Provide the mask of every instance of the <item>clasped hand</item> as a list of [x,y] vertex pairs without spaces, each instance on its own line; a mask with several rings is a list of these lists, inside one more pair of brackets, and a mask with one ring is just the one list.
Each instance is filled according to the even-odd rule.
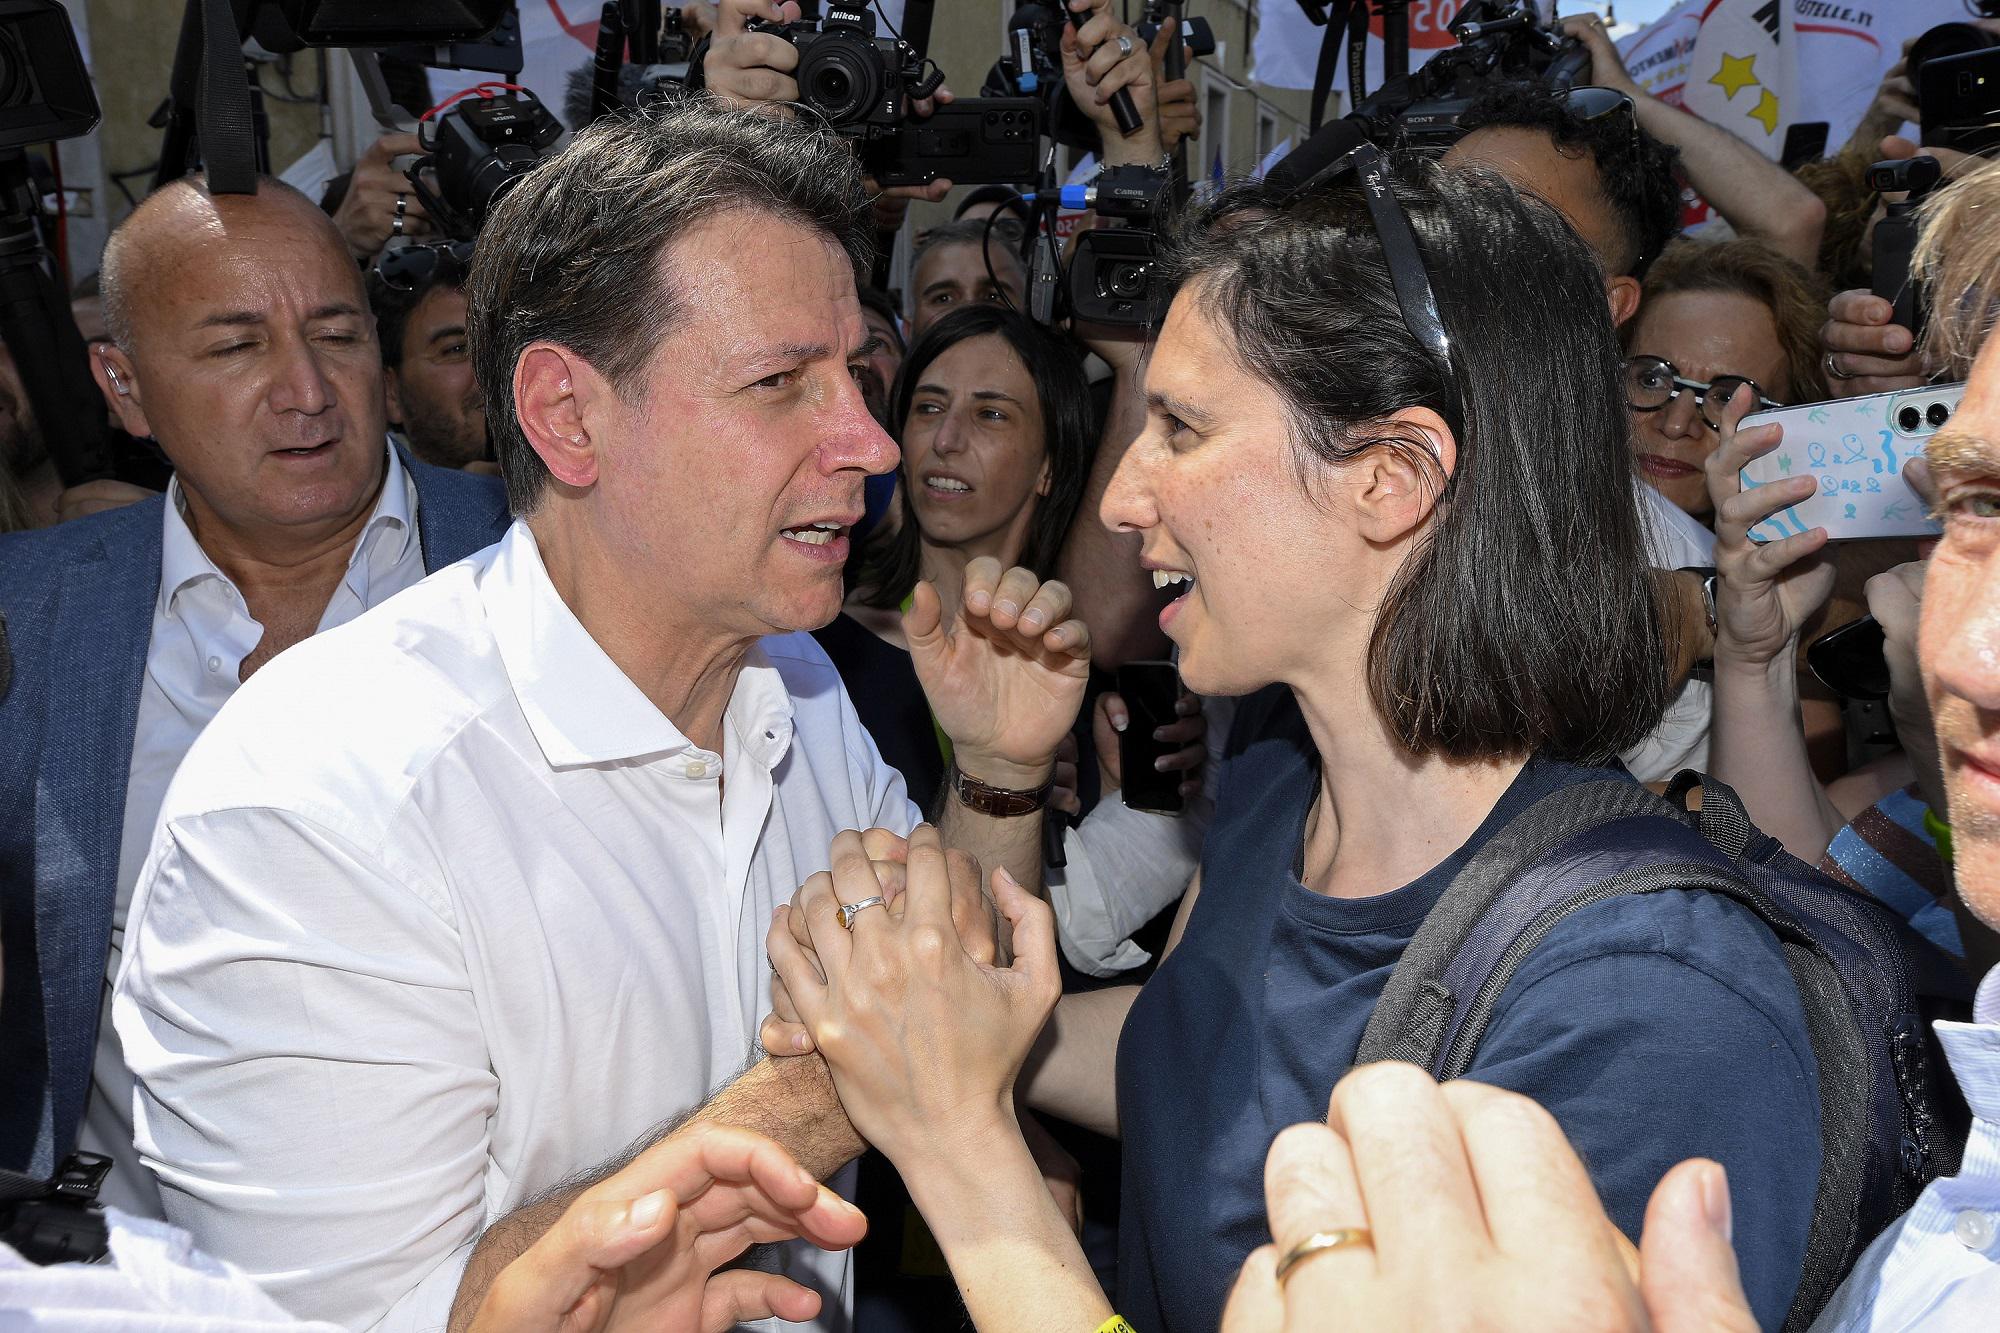
[[[1016,950],[1011,962],[994,963],[994,940],[980,925],[979,866],[968,854],[943,849],[935,829],[921,825],[909,838],[904,862],[871,859],[861,833],[842,833],[833,846],[831,871],[815,875],[774,918],[767,940],[779,1010],[763,1031],[767,1050],[798,1050],[791,1033],[802,1030],[826,1059],[844,1108],[858,1131],[907,1174],[926,1153],[951,1151],[1013,1122],[1012,1090],[1016,1075],[1060,995],[1053,913],[1000,869],[991,876],[993,899],[1012,931]],[[843,928],[838,909],[879,896],[893,899],[885,906],[863,908]],[[787,1011],[797,1014],[797,1028],[785,1024]]]

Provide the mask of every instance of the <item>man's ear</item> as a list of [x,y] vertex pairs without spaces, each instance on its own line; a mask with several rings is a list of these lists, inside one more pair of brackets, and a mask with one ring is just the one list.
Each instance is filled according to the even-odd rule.
[[116,414],[123,429],[136,438],[150,438],[153,433],[144,413],[138,375],[131,359],[112,342],[101,342],[92,347],[89,359],[92,374],[109,406]]
[[598,442],[592,439],[587,423],[590,405],[609,392],[609,386],[595,369],[569,349],[546,341],[529,344],[517,360],[513,383],[516,414],[525,438],[560,484],[584,489],[596,483],[599,471]]
[[1638,279],[1627,274],[1606,279],[1606,294],[1614,327],[1622,328],[1637,312],[1641,300],[1642,284]]
[[396,368],[385,366],[383,377],[383,392],[386,421],[393,426],[400,427],[405,423],[400,401],[399,376]]
[[1408,408],[1391,415],[1378,427],[1380,435],[1402,443],[1371,448],[1354,462],[1350,494],[1361,535],[1372,543],[1388,545],[1402,539],[1420,527],[1434,509],[1456,467],[1456,439],[1439,414],[1427,408]]

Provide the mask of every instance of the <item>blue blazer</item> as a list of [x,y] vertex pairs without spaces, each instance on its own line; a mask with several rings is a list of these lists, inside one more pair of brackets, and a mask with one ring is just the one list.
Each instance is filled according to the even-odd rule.
[[[0,1033],[0,1165],[45,1176],[75,1147],[89,1090],[112,922],[128,774],[153,612],[159,590],[164,496],[47,529],[0,536],[0,602],[16,666],[11,691],[0,702]],[[509,523],[503,488],[496,479],[418,464],[403,454],[419,495],[417,521],[424,568],[433,572],[499,540]]]

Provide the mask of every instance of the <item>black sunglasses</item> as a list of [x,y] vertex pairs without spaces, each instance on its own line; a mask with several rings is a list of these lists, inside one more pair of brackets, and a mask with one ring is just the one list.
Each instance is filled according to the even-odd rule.
[[1408,216],[1392,190],[1388,161],[1372,143],[1362,140],[1338,154],[1332,161],[1306,175],[1280,195],[1280,207],[1290,204],[1310,189],[1352,172],[1360,185],[1372,225],[1381,244],[1405,327],[1439,369],[1459,420],[1463,420],[1462,404],[1458,400],[1449,336],[1443,325],[1437,301]]
[[423,290],[438,278],[442,265],[447,273],[463,274],[469,269],[474,247],[474,242],[459,240],[411,244],[383,252],[369,272],[369,282],[387,290],[406,294]]
[[[1643,159],[1637,108],[1630,96],[1614,89],[1591,85],[1579,85],[1563,89],[1558,94],[1568,111],[1578,120],[1588,124],[1607,120],[1613,117],[1623,117],[1627,130],[1627,152],[1635,170],[1639,169]],[[1632,276],[1641,277],[1652,256],[1641,254],[1634,262]]]

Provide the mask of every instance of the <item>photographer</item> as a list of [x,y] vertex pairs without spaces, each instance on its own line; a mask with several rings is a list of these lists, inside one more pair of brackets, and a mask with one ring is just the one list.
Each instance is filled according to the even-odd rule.
[[[1124,1139],[1119,1306],[1142,1329],[1214,1328],[1241,1262],[1267,1235],[1259,1168],[1280,1128],[1319,1116],[1404,950],[1457,871],[1529,802],[1581,782],[1629,781],[1612,759],[1656,722],[1669,688],[1627,455],[1604,447],[1626,430],[1600,268],[1556,213],[1487,174],[1362,157],[1367,182],[1234,187],[1203,211],[1168,266],[1181,281],[1146,372],[1148,428],[1127,452],[1103,504],[1104,521],[1140,535],[1146,567],[1185,587],[1163,616],[1190,689],[1242,696],[1210,834],[1160,968],[1147,983],[1055,998],[1051,923],[997,880],[1020,960],[1000,977],[966,962],[911,909],[840,932],[827,905],[866,888],[850,862],[808,885],[770,936],[774,966],[823,1050],[856,1127],[902,1168],[983,1328],[1050,1327],[1107,1313],[1032,1192],[1009,1108],[1018,1069],[1028,1103]],[[1634,1236],[1657,1179],[1682,1157],[1711,1156],[1731,1174],[1745,1284],[1762,1321],[1780,1323],[1798,1283],[1819,1174],[1815,1065],[1799,993],[1772,933],[1734,902],[1701,892],[1672,890],[1581,907],[1534,945],[1466,1072],[1540,1101],[1580,1146],[1613,1221]],[[1434,306],[1444,337],[1411,332]],[[1387,259],[1391,234],[1421,261]]]
[[425,238],[434,230],[433,223],[395,163],[398,158],[415,156],[424,152],[416,134],[387,133],[378,137],[362,155],[349,177],[331,184],[321,206],[327,209],[354,259],[364,265],[373,261],[391,239],[403,237]]

